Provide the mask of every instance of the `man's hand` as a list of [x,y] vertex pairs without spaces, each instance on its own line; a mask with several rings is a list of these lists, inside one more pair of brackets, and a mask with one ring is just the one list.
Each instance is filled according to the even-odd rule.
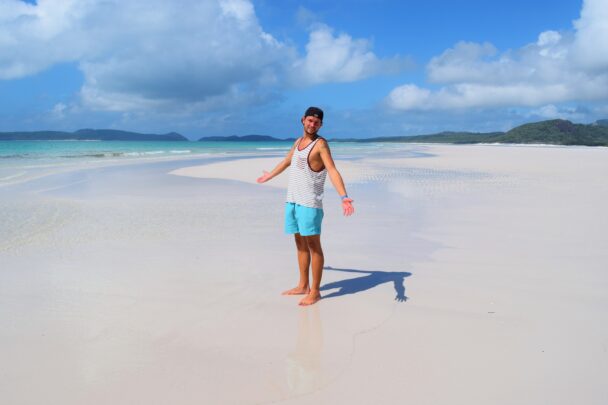
[[354,208],[352,204],[355,201],[350,198],[346,197],[342,201],[343,212],[345,216],[349,216],[353,214],[354,212]]
[[270,173],[266,171],[263,171],[263,175],[257,179],[257,183],[263,183],[269,180],[270,178]]

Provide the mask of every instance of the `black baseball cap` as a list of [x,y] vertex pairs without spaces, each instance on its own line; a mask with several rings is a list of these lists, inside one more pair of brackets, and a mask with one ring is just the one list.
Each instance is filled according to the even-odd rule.
[[312,116],[319,118],[322,122],[324,114],[323,111],[323,110],[317,107],[311,106],[306,111],[303,117]]

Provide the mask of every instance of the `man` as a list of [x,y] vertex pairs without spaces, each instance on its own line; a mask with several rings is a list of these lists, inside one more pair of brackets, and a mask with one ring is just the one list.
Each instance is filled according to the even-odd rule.
[[[328,173],[333,185],[341,197],[344,215],[349,216],[354,213],[353,200],[348,197],[342,178],[335,166],[327,141],[317,134],[323,123],[323,111],[316,107],[309,107],[302,118],[303,135],[296,141],[288,154],[270,173],[265,171],[257,180],[258,184],[266,182],[283,172],[289,166],[290,174],[287,193],[285,216],[285,232],[295,236],[299,269],[299,282],[296,287],[282,293],[286,295],[307,295],[298,303],[302,305],[312,305],[321,299],[320,288],[324,259],[320,238],[323,211],[322,202],[325,179]],[[312,267],[312,284],[309,277],[309,267]]]

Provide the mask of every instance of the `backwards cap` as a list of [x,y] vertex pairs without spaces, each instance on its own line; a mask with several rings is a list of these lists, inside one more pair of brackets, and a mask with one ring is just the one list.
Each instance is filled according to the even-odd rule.
[[324,114],[322,110],[320,108],[311,106],[306,111],[303,117],[312,116],[319,118],[322,122]]

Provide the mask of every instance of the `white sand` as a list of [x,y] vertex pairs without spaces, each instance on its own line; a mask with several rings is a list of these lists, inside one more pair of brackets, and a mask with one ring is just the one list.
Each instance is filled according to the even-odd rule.
[[[174,175],[198,178],[230,180],[253,184],[257,184],[256,179],[262,175],[264,170],[270,172],[280,162],[281,158],[251,158],[240,160],[237,165],[233,161],[227,162],[221,162],[198,166],[183,167],[170,172]],[[382,165],[377,165],[378,160],[368,161],[342,161],[339,168],[341,175],[351,183],[356,183],[373,181],[377,177],[384,176],[389,173]],[[287,169],[283,175],[278,176],[262,185],[277,188],[286,189],[288,180]],[[386,160],[389,169],[403,161],[396,159],[394,160]],[[332,186],[328,179],[328,187]],[[379,160],[379,162],[384,162],[384,160]]]
[[[608,149],[504,146],[427,146],[422,149],[436,156],[424,158],[370,157],[357,161],[337,161],[358,211],[352,218],[341,218],[337,197],[328,184],[323,242],[328,266],[365,273],[326,269],[322,285],[347,288],[353,293],[326,298],[311,308],[299,308],[296,297],[283,297],[278,293],[296,282],[294,243],[282,233],[283,177],[261,186],[254,179],[277,163],[278,159],[250,159],[192,167],[150,166],[149,170],[121,168],[76,173],[39,182],[2,201],[13,218],[25,218],[0,245],[0,403],[129,404],[388,403],[437,404],[604,404],[608,393],[605,377],[608,373],[608,233],[608,181]],[[395,301],[395,286],[405,285],[406,302]],[[326,297],[340,290],[323,290]]]

